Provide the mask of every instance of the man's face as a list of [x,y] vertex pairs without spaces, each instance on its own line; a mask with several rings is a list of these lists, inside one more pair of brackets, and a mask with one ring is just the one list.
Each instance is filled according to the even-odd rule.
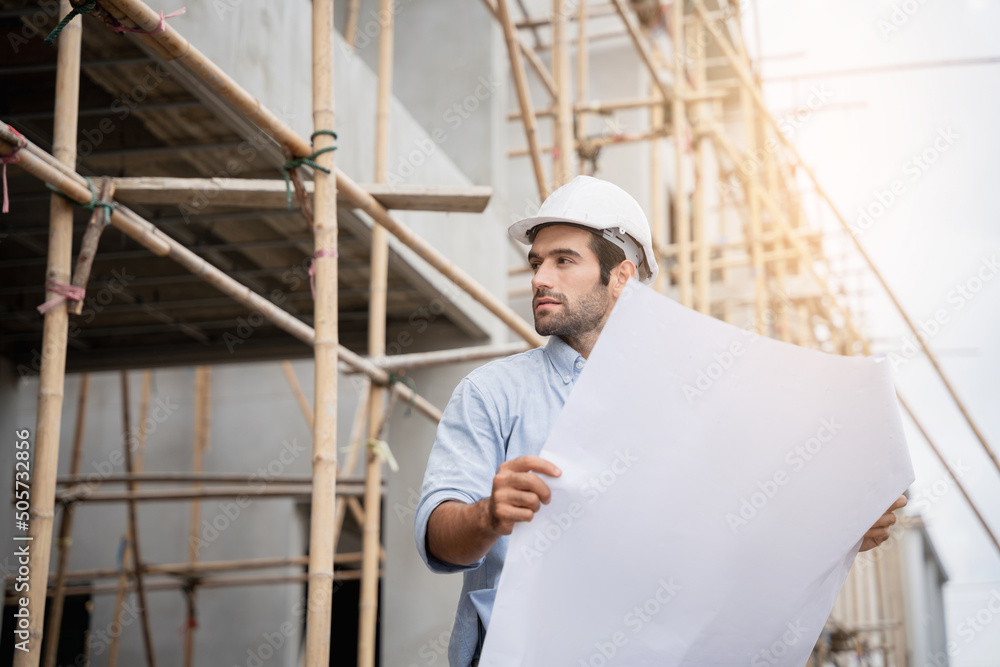
[[544,227],[537,233],[528,256],[529,262],[534,270],[532,306],[536,331],[541,335],[554,335],[576,338],[602,326],[614,303],[610,287],[601,283],[599,260],[590,245],[592,233],[573,226],[555,224]]

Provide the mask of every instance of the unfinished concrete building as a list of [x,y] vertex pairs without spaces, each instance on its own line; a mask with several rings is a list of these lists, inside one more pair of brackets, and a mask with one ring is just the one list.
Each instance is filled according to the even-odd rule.
[[[677,2],[409,2],[220,0],[185,7],[176,0],[151,8],[138,0],[37,2],[0,1],[3,42],[0,142],[10,199],[0,249],[0,421],[6,432],[29,429],[33,455],[33,548],[48,554],[31,573],[33,607],[60,610],[43,626],[46,645],[25,656],[10,644],[16,564],[9,558],[1,665],[74,664],[443,665],[460,583],[427,573],[413,547],[413,516],[437,418],[458,381],[482,361],[536,346],[524,252],[508,241],[505,228],[578,172],[617,182],[637,198],[651,221],[662,270],[657,289],[686,306],[790,343],[850,356],[870,352],[829,249],[855,251],[846,227],[833,235],[811,223],[801,204],[804,181],[836,211],[789,140],[787,122],[766,111],[755,68],[741,40],[741,5],[720,0]],[[816,665],[867,655],[871,664],[905,665],[944,648],[943,569],[917,517],[903,523],[892,545],[858,561],[813,656]],[[13,480],[14,458],[2,457],[0,472]],[[42,639],[42,617],[31,618],[32,637]],[[9,512],[1,525],[19,534]],[[53,47],[42,42],[60,24]]]

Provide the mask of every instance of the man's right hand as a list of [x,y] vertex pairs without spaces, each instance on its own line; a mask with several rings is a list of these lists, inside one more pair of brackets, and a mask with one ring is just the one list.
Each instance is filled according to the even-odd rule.
[[531,520],[543,503],[547,504],[552,496],[549,487],[536,473],[557,477],[562,473],[553,463],[536,456],[524,456],[502,463],[493,480],[491,495],[474,504],[451,500],[440,503],[429,516],[426,539],[428,551],[440,560],[457,565],[469,565],[484,557],[501,536],[511,534],[515,522]]
[[515,523],[530,521],[543,504],[549,504],[551,497],[551,491],[546,483],[536,473],[541,473],[553,477],[560,477],[561,470],[551,462],[536,456],[522,456],[501,464],[493,480],[492,492],[487,504],[489,528],[502,536],[511,534]]

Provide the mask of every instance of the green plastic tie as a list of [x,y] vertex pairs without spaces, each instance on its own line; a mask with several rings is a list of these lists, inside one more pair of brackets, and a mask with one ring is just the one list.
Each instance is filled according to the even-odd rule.
[[50,33],[44,40],[44,44],[51,45],[56,38],[75,16],[88,14],[96,7],[96,0],[93,0],[78,6],[73,4],[70,11]]
[[[337,147],[333,146],[320,149],[305,157],[294,158],[285,163],[282,167],[282,171],[286,186],[286,201],[288,210],[293,210],[292,191],[292,187],[290,175],[291,171],[305,164],[315,169],[323,172],[329,174],[330,170],[317,164],[315,160],[318,156],[328,152],[336,151]],[[310,135],[311,144],[317,135],[323,135],[332,136],[336,141],[337,135],[333,130],[317,130]]]
[[46,183],[46,187],[56,194],[77,206],[92,212],[99,207],[104,208],[105,220],[105,226],[111,225],[111,212],[118,207],[116,202],[103,201],[98,199],[98,193],[92,180],[88,177],[84,177],[90,190],[92,197],[90,202],[84,203],[78,202],[67,195],[51,184]]

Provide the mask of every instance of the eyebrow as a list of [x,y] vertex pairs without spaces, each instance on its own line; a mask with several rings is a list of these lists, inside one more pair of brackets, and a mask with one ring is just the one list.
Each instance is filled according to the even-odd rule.
[[[577,251],[570,248],[558,248],[548,251],[547,256],[561,255],[565,255],[582,258],[582,255]],[[543,256],[533,251],[529,251],[528,256],[529,261],[532,259],[539,259]]]

